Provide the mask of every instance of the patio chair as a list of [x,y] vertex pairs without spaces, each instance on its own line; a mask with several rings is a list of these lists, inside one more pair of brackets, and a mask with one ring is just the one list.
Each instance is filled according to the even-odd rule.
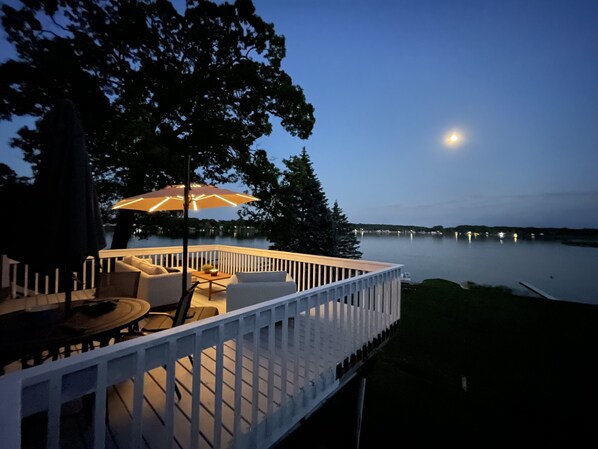
[[96,286],[95,298],[124,297],[137,297],[140,276],[140,272],[101,272]]
[[[196,321],[206,318],[218,315],[218,308],[209,306],[197,307],[190,307],[195,288],[199,285],[199,281],[195,281],[180,299],[175,308],[171,310],[150,311],[146,323],[142,325],[140,330],[123,333],[119,341],[125,341],[130,339],[148,335],[153,333]],[[175,391],[179,400],[181,399],[181,393],[175,383]],[[193,363],[192,356],[189,356],[190,363]]]
[[[140,272],[102,272],[99,273],[94,296],[96,299],[119,297],[137,297],[140,276]],[[96,342],[90,341],[83,344],[82,351],[92,350],[96,347]],[[129,330],[134,330],[138,328],[134,327]]]

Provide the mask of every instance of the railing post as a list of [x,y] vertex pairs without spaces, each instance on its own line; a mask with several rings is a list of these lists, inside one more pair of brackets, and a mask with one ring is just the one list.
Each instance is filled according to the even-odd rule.
[[0,408],[0,449],[12,449],[21,447],[21,391],[20,379],[13,379],[4,383],[0,384],[0,397],[2,397],[2,405]]

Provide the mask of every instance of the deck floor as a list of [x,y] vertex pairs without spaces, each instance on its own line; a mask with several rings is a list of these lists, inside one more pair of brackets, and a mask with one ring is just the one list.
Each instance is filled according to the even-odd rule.
[[[232,447],[233,440],[249,430],[253,415],[257,413],[260,435],[269,434],[269,420],[283,420],[293,407],[300,407],[302,395],[317,394],[317,378],[326,370],[336,366],[346,355],[346,344],[327,345],[325,359],[316,362],[313,357],[314,331],[313,318],[301,317],[285,328],[288,332],[285,347],[282,347],[282,326],[277,326],[274,345],[264,335],[244,339],[241,346],[232,339],[224,344],[224,371],[220,382],[216,375],[216,347],[203,350],[199,363],[200,385],[199,448]],[[168,447],[185,449],[191,447],[191,396],[194,366],[199,362],[185,357],[177,361],[176,380],[182,398],[175,403],[174,442],[167,441],[167,424],[164,411],[166,403],[166,371],[161,367],[145,373],[142,427],[143,449],[160,449]],[[134,380],[130,379],[109,388],[107,395],[108,410],[107,415],[106,448],[129,448],[133,426],[132,419]],[[92,440],[81,401],[64,405],[61,426],[61,448],[92,448]],[[24,421],[23,448],[40,447],[38,438],[43,438],[44,417],[34,416]],[[207,284],[197,289],[192,302],[193,306],[215,305],[221,314],[225,313],[225,291],[212,292],[212,301],[207,300]],[[339,340],[338,333],[344,330],[333,325],[317,327],[319,345]],[[237,350],[241,350],[242,370],[240,403],[236,403],[235,386]],[[216,392],[221,387],[223,403],[215,403]],[[216,410],[222,408],[222,421],[215,421]],[[354,334],[345,339],[356,339]],[[336,333],[334,337],[326,333]],[[37,429],[31,433],[27,429]],[[268,402],[269,397],[275,400]]]

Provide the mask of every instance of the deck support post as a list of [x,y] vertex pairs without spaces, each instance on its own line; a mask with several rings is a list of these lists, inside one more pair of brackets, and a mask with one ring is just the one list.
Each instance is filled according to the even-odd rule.
[[363,408],[365,396],[366,378],[362,373],[359,377],[359,383],[357,403],[357,412],[356,435],[356,449],[360,449],[360,441],[362,422],[363,412]]

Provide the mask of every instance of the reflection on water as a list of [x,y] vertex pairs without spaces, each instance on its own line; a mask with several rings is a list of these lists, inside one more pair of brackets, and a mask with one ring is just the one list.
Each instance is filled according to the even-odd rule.
[[[522,240],[513,235],[505,235],[500,239],[463,235],[451,237],[425,236],[410,233],[381,235],[357,233],[363,260],[379,261],[403,264],[414,282],[420,282],[425,279],[440,278],[462,283],[469,281],[477,284],[506,286],[522,294],[530,293],[518,283],[524,280],[558,299],[598,304],[598,284],[595,280],[598,263],[598,248],[565,245],[558,242],[547,242],[535,240]],[[239,239],[229,236],[214,235],[198,238],[189,238],[189,245],[217,244],[267,249],[270,243],[264,238],[255,236]],[[183,240],[153,236],[146,240],[131,239],[129,247],[181,246]],[[106,234],[109,248],[112,235]]]

